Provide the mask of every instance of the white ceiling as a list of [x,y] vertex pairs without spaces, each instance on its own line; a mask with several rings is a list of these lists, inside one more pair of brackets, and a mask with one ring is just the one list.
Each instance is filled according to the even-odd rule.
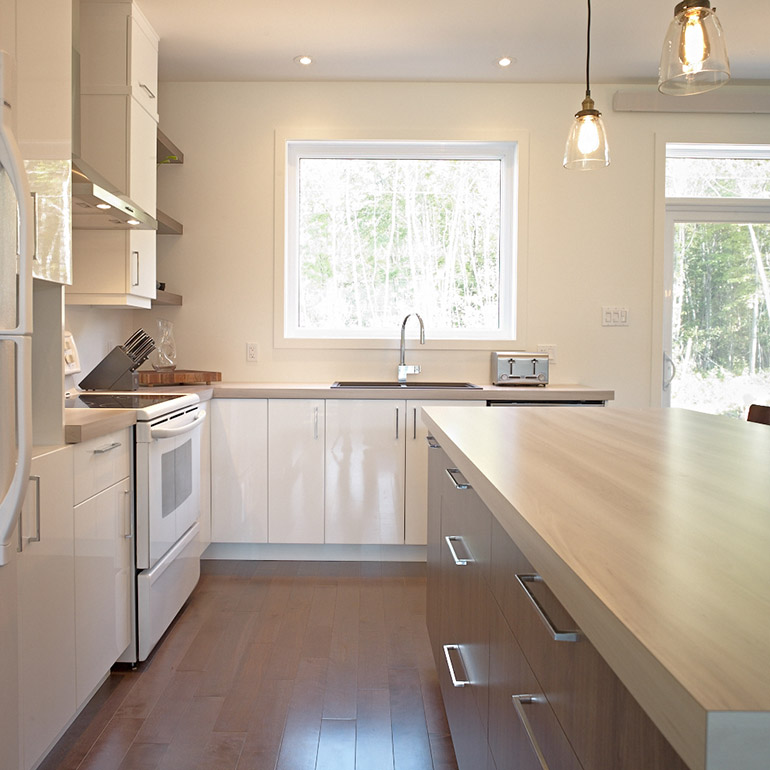
[[[163,81],[362,80],[412,80],[495,82],[580,82],[584,80],[587,6],[583,0],[348,0],[139,0],[139,5],[161,37],[160,76]],[[655,83],[663,36],[673,15],[674,0],[593,0],[591,82]],[[717,0],[718,14],[724,28],[734,82],[770,82],[770,0]],[[504,71],[495,64],[500,55],[515,56],[516,62]],[[299,54],[310,54],[315,60],[309,69],[292,61]]]

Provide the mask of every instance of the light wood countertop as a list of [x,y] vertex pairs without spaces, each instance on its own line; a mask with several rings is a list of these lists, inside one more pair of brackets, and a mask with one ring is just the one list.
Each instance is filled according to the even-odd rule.
[[[608,401],[614,399],[614,391],[579,385],[550,385],[546,387],[504,387],[485,385],[478,389],[370,388],[332,388],[330,383],[223,383],[214,385],[168,386],[141,387],[138,392],[197,393],[203,402],[214,398],[236,398],[379,399],[503,400],[544,402],[565,400],[574,401]],[[123,412],[132,415],[131,410],[81,409],[65,409],[65,443],[76,443],[106,434],[124,425],[115,422],[120,419],[116,413]],[[135,421],[132,416],[127,425],[133,425]]]
[[331,383],[220,383],[212,385],[214,398],[313,398],[336,399],[422,399],[522,401],[527,400],[537,402],[565,400],[576,401],[608,401],[614,399],[614,391],[575,384],[550,384],[544,387],[530,386],[505,386],[481,385],[478,389],[430,388],[417,387],[397,388],[390,387],[380,388],[333,388]]
[[693,770],[768,770],[770,763],[770,427],[682,410],[535,408],[474,410],[427,408],[427,422],[439,442],[638,701]]
[[78,443],[102,436],[113,431],[132,426],[136,423],[134,410],[126,409],[83,409],[65,409],[65,442],[69,444]]

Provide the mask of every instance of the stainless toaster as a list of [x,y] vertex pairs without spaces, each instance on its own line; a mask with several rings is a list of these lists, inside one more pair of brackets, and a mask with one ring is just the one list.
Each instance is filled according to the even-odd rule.
[[549,377],[549,358],[547,353],[519,351],[492,353],[491,380],[494,385],[536,385],[543,386],[547,385]]

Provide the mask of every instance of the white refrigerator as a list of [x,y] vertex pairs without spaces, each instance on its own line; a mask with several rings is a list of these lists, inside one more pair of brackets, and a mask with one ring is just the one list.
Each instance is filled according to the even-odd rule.
[[28,485],[32,438],[31,419],[32,276],[31,263],[33,211],[23,163],[14,134],[14,64],[11,56],[0,50],[0,107],[2,114],[0,125],[0,747],[0,770],[15,770],[18,766],[18,684],[17,655],[18,636],[16,606],[17,596],[16,544],[13,540],[14,529]]

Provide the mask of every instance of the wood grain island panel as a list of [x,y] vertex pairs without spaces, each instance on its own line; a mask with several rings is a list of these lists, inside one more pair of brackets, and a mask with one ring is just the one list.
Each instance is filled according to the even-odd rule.
[[426,421],[443,448],[607,662],[692,770],[767,770],[770,764],[770,430],[767,426],[682,410],[586,409],[577,408],[484,410],[434,407],[425,410]]

